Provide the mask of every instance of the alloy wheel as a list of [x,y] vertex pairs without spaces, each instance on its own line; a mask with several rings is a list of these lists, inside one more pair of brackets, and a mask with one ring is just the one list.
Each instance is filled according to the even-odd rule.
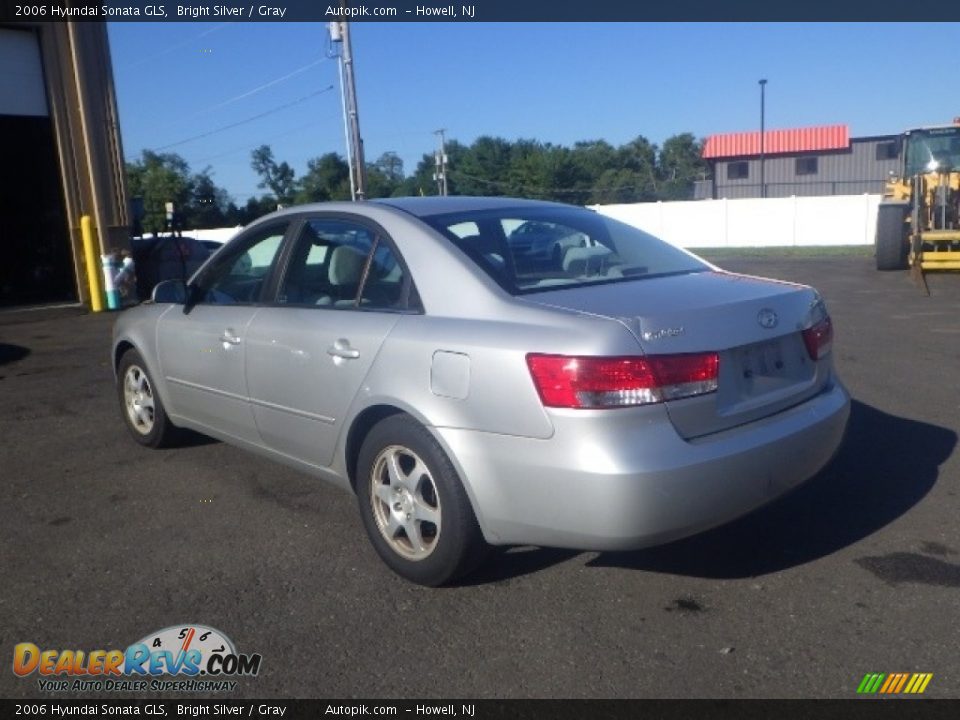
[[146,436],[153,430],[155,419],[155,407],[153,391],[148,378],[143,369],[136,365],[131,365],[126,371],[124,379],[124,401],[128,420],[133,428],[140,434]]
[[429,468],[423,460],[409,448],[398,445],[392,445],[383,449],[376,457],[370,479],[370,502],[378,529],[393,551],[409,560],[418,561],[429,557],[437,546],[441,531],[441,508],[436,485]]

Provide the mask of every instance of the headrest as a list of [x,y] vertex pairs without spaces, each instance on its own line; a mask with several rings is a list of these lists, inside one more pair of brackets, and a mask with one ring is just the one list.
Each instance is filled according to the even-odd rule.
[[349,245],[340,245],[333,250],[330,261],[329,270],[329,279],[331,284],[335,286],[347,286],[359,284],[367,254],[357,248]]
[[604,259],[612,254],[611,250],[603,245],[595,247],[572,247],[567,249],[563,257],[563,270],[573,276],[580,276],[592,272],[596,272],[602,267]]

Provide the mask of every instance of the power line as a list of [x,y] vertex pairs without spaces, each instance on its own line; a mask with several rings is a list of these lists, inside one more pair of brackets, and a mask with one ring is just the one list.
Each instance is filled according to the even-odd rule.
[[[320,125],[336,116],[337,115],[328,115],[321,118],[298,126],[273,135],[268,138],[259,140],[260,144],[266,142],[271,143],[280,138],[285,137],[308,128]],[[233,149],[195,160],[190,160],[191,164],[199,165],[210,161],[237,153],[251,150],[251,146],[249,143],[242,146],[238,146]]]
[[279,84],[312,68],[327,60],[324,56],[284,75],[269,81],[248,91],[196,112],[193,116],[205,114],[256,94],[275,85]]
[[195,136],[154,148],[154,152],[167,149],[205,138],[210,136],[239,126],[267,116],[296,105],[319,95],[333,90],[335,86],[331,85],[327,87],[304,96],[288,103],[284,104],[237,122],[208,131]]
[[238,101],[249,97],[292,78],[312,68],[328,59],[324,56],[310,63],[244,92],[236,96],[181,117],[179,121],[174,123],[168,122],[154,129],[156,131],[161,131],[182,125],[184,120],[190,120],[207,114]]
[[221,23],[181,42],[167,47],[163,50],[159,52],[141,59],[133,63],[123,66],[126,69],[132,69],[177,50],[201,38],[227,27],[231,23]]

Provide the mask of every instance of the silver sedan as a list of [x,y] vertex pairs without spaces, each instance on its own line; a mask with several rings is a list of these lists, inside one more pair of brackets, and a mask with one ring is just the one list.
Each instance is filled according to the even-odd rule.
[[[832,366],[832,323],[820,295],[810,287],[728,273],[641,231],[580,207],[514,199],[448,197],[305,205],[274,213],[252,224],[206,263],[187,283],[169,280],[155,287],[152,301],[121,313],[114,328],[113,360],[122,415],[135,440],[152,448],[175,442],[180,428],[192,429],[298,468],[355,493],[366,530],[376,551],[395,572],[417,584],[442,585],[474,569],[489,545],[527,544],[593,550],[623,550],[663,543],[724,523],[762,505],[819,472],[842,443],[850,401]],[[571,240],[550,253],[531,253],[516,229],[534,226]]]

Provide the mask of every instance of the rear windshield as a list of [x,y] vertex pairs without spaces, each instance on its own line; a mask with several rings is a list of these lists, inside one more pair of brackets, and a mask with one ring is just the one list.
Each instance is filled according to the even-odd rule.
[[443,234],[508,292],[519,294],[601,283],[621,282],[667,275],[691,273],[709,269],[705,264],[687,253],[641,230],[588,210],[574,207],[508,208],[423,217],[422,220]]

